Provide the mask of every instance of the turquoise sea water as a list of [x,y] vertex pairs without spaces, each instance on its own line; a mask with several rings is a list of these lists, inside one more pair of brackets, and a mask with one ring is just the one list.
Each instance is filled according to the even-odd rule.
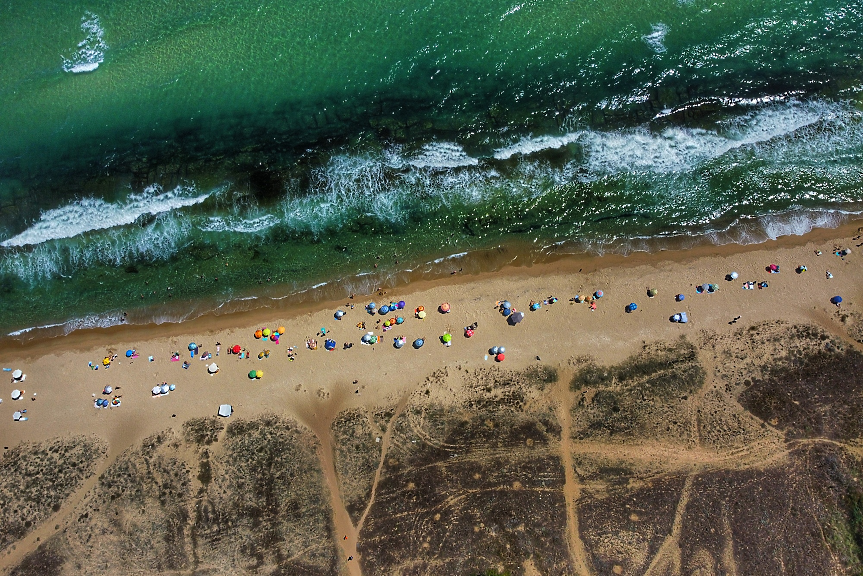
[[652,238],[697,237],[714,242],[750,242],[834,224],[863,208],[863,6],[849,1],[544,1],[298,2],[113,0],[88,2],[7,2],[0,6],[0,328],[5,333],[57,323],[62,330],[115,323],[125,310],[135,322],[174,320],[257,298],[281,297],[340,280],[330,296],[372,289],[375,284],[413,271],[456,268],[458,259],[434,261],[503,245],[573,251],[632,250]]

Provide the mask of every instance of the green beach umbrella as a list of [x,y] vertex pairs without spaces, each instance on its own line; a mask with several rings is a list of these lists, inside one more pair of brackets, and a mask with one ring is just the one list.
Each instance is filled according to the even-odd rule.
[[249,379],[255,379],[256,377],[256,370],[251,370],[248,374]]
[[448,343],[450,342],[452,338],[451,334],[447,333],[445,333],[441,338],[442,342],[444,343]]

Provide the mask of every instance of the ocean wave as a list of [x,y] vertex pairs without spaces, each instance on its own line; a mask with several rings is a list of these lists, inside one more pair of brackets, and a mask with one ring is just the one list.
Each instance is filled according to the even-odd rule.
[[467,166],[475,166],[479,164],[479,160],[468,155],[461,146],[453,143],[445,142],[437,142],[424,145],[420,152],[407,160],[410,165],[419,168],[444,169],[449,169]]
[[179,186],[165,193],[159,185],[152,185],[139,194],[130,194],[123,202],[109,203],[97,198],[85,198],[61,207],[45,211],[38,220],[21,233],[0,243],[3,247],[19,247],[27,245],[37,245],[48,241],[75,237],[88,232],[122,226],[133,223],[141,216],[147,214],[154,215],[202,203],[209,197],[210,193],[198,193],[194,186]]
[[104,31],[98,16],[88,11],[83,16],[81,22],[81,31],[85,34],[85,38],[78,43],[76,52],[69,58],[62,57],[64,71],[72,73],[78,73],[91,72],[97,69],[104,60],[104,54],[108,47],[104,40]]
[[675,172],[692,169],[695,165],[718,157],[734,149],[768,141],[775,138],[788,135],[804,127],[823,121],[831,121],[848,114],[848,107],[842,104],[821,102],[792,101],[771,104],[722,123],[715,130],[670,127],[658,132],[642,127],[614,131],[580,130],[555,136],[542,136],[525,138],[511,145],[499,149],[494,152],[495,159],[505,160],[517,155],[526,156],[576,143],[584,147],[587,170],[596,175],[636,171],[649,171],[659,173]]
[[245,218],[235,217],[210,216],[198,226],[202,231],[211,232],[232,232],[250,234],[264,231],[279,223],[279,218],[272,214],[266,214],[261,216]]

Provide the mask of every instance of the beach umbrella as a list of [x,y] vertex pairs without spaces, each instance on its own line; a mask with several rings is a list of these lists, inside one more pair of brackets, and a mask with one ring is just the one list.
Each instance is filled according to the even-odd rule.
[[701,286],[702,291],[708,291],[710,288],[710,284],[709,284],[706,283]]
[[499,348],[498,346],[498,353],[500,354],[504,354],[506,350],[504,346],[500,346]]
[[832,297],[830,301],[831,303],[838,306],[843,300],[842,297],[837,295],[837,296]]
[[626,312],[629,313],[630,313],[636,310],[637,308],[637,304],[635,303],[630,303],[630,304],[626,306]]
[[343,310],[337,310],[334,315],[335,319],[337,320],[341,320],[345,313]]
[[443,343],[447,343],[451,342],[452,338],[451,334],[450,333],[446,333],[442,335],[441,339]]
[[405,338],[394,338],[394,346],[396,349],[400,349],[404,346],[405,342]]
[[403,324],[405,320],[404,319],[404,318],[400,316],[396,318],[396,324],[399,325]]
[[191,351],[193,350],[197,350],[198,347],[196,343],[193,342],[188,345],[188,349]]
[[259,329],[255,331],[254,336],[257,339],[261,339],[263,335],[263,334],[262,330]]
[[161,394],[161,387],[159,386],[155,386],[151,391],[153,396],[157,396]]
[[739,276],[739,274],[735,271],[734,271],[730,273],[729,276],[731,280],[736,280]]
[[213,363],[208,366],[208,373],[213,374],[215,374],[219,369],[216,363]]
[[263,371],[261,370],[257,370],[255,373],[255,377],[258,379],[262,378],[263,374]]
[[652,289],[648,289],[647,293],[650,298],[651,298],[655,297],[658,293],[657,289],[650,288]]
[[103,389],[103,394],[111,394],[113,390],[113,389],[110,385],[106,385]]
[[128,350],[127,350],[125,354],[127,358],[129,358],[133,356],[134,352],[134,350],[130,350],[132,349]]
[[450,307],[449,303],[445,302],[439,306],[440,313],[446,313],[450,312]]
[[325,340],[324,346],[326,350],[330,351],[334,350],[336,346],[336,342],[335,341],[331,339],[326,339],[328,340]]
[[676,297],[676,301],[678,301],[679,302],[684,300],[685,298],[686,297],[682,294],[678,294]]
[[16,380],[17,380],[21,379],[22,375],[23,375],[21,370],[20,369],[16,369],[12,374],[13,378]]
[[472,328],[467,328],[465,331],[465,337],[469,338],[473,336],[474,334],[474,332]]
[[384,327],[390,327],[391,325],[391,324],[390,320],[386,320],[384,323]]
[[418,306],[415,311],[416,313],[424,311],[424,306]]
[[255,379],[256,377],[256,370],[251,370],[248,374],[248,378],[251,379]]
[[779,266],[775,264],[770,264],[769,266],[769,270],[772,272],[778,272],[779,270]]
[[22,417],[22,413],[19,411],[17,411],[13,413],[13,420],[15,421],[19,421]]
[[675,314],[669,319],[673,322],[679,322],[681,317],[680,318],[680,314]]
[[15,400],[19,399],[21,396],[21,391],[17,389],[16,389],[12,391],[11,396],[12,399]]
[[400,309],[404,309],[406,305],[406,303],[404,300],[400,300],[397,304],[397,308]]
[[234,345],[231,350],[233,354],[239,354],[241,350],[241,347],[238,345]]
[[495,346],[489,349],[489,353],[493,356],[496,356],[499,352],[499,347],[497,346]]
[[505,354],[499,352],[495,358],[497,362],[503,362],[505,359]]
[[424,344],[424,339],[420,338],[417,338],[413,343],[414,348],[417,349],[421,348]]
[[380,307],[379,313],[382,315],[386,315],[389,311],[389,307],[388,305],[384,305]]
[[509,316],[509,320],[512,325],[519,323],[523,320],[524,316],[524,313],[519,311],[514,313]]
[[[171,383],[168,387],[169,392],[170,391],[174,391],[176,389],[176,385],[172,384]],[[163,385],[163,389],[164,391],[164,387]]]
[[278,335],[280,335],[284,334],[285,331],[285,327],[283,326],[279,326],[277,330]]
[[601,290],[597,290],[594,294],[595,298],[602,298],[604,295],[603,291]]
[[170,386],[166,384],[163,384],[160,389],[162,394],[167,394],[170,390]]
[[377,343],[378,339],[378,336],[374,334],[371,334],[370,337],[369,343],[372,344],[373,344]]
[[269,328],[265,328],[262,332],[263,337],[268,337],[271,335],[271,331]]
[[426,316],[426,312],[424,311],[420,311],[417,313],[417,317],[420,319],[424,319]]
[[270,338],[273,343],[278,344],[279,338],[280,336],[278,332],[274,332],[271,336]]

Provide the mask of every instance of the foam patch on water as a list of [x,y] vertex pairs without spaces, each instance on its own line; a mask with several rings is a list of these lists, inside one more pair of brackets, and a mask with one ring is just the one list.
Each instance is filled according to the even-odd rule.
[[668,26],[662,23],[651,25],[652,33],[642,36],[642,39],[655,53],[660,54],[666,52],[666,48],[664,42],[666,36],[669,30]]
[[2,242],[0,246],[11,247],[40,244],[48,241],[78,236],[87,232],[132,224],[141,216],[147,214],[154,215],[202,203],[209,197],[209,193],[200,194],[191,186],[179,186],[172,190],[165,192],[157,184],[146,188],[141,194],[130,194],[124,202],[111,203],[95,198],[85,198],[64,206],[43,212],[40,218],[27,229],[19,234]]
[[82,73],[95,71],[104,60],[104,54],[108,47],[104,40],[104,31],[98,16],[88,11],[83,15],[81,23],[81,30],[86,36],[77,46],[75,53],[69,58],[63,57],[63,70],[72,73]]
[[248,233],[255,233],[264,231],[279,223],[279,218],[271,214],[264,214],[266,215],[250,218],[210,216],[204,222],[199,225],[200,229],[207,232],[225,232]]
[[454,143],[444,142],[437,143],[425,144],[419,153],[409,158],[408,163],[417,168],[444,169],[450,169],[468,166],[474,166],[478,164],[479,160],[468,155],[460,145]]

